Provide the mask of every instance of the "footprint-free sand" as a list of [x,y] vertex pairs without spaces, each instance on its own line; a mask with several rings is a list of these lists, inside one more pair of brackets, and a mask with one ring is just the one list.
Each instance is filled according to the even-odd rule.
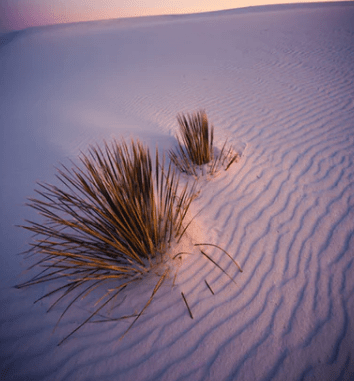
[[[1,200],[0,265],[0,380],[101,381],[121,380],[148,381],[159,380],[222,381],[298,380],[335,381],[354,380],[354,2],[259,7],[200,14],[101,21],[26,29],[3,39],[0,51]],[[15,226],[25,219],[38,220],[36,213],[25,205],[26,198],[35,195],[36,181],[56,183],[54,166],[74,160],[92,144],[101,144],[104,140],[138,138],[154,151],[156,143],[161,151],[176,147],[177,113],[204,109],[215,128],[216,145],[220,146],[226,138],[241,155],[239,162],[212,179],[200,179],[200,194],[193,204],[193,212],[198,214],[191,227],[186,245],[204,241],[224,247],[242,268],[242,273],[216,248],[205,248],[230,274],[235,283],[202,256],[184,256],[173,288],[167,282],[157,293],[153,302],[123,339],[118,340],[132,320],[87,324],[58,347],[57,343],[88,316],[95,294],[73,307],[52,332],[66,304],[59,304],[49,312],[50,300],[34,301],[50,290],[51,284],[17,290],[13,286],[28,279],[32,272],[25,271],[31,262],[19,255],[31,242],[29,232]],[[114,318],[129,310],[138,311],[151,295],[152,278],[126,290],[124,303],[110,312]],[[189,317],[181,292],[186,296],[194,318]],[[206,286],[205,279],[214,292],[214,296]]]

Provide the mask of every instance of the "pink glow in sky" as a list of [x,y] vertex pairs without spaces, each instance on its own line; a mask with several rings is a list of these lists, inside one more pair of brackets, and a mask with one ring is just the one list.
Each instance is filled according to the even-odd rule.
[[143,1],[139,0],[0,0],[0,32],[5,31],[18,30],[34,26],[83,21],[128,17],[170,14],[195,13],[252,6],[270,4],[305,2],[310,2],[310,0],[223,0],[216,2],[213,0],[172,0],[168,1],[164,0],[147,0]]

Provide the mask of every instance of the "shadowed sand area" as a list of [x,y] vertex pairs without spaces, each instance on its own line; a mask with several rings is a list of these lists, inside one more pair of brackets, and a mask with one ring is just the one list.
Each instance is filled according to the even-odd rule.
[[[238,380],[302,380],[335,381],[354,380],[354,3],[340,3],[262,7],[192,15],[104,21],[26,29],[0,47],[0,71],[2,79],[0,94],[1,155],[0,370],[2,380],[142,380]],[[65,304],[59,304],[47,314],[50,301],[33,302],[50,289],[50,285],[17,290],[12,287],[30,276],[25,270],[31,262],[18,255],[30,242],[30,234],[14,226],[26,219],[37,219],[36,214],[24,205],[27,197],[34,195],[35,181],[56,182],[54,167],[60,162],[70,165],[90,145],[114,138],[138,137],[153,150],[157,143],[161,151],[176,147],[177,117],[178,112],[190,112],[204,108],[214,126],[217,146],[227,138],[242,155],[240,161],[212,180],[200,179],[201,191],[193,206],[194,214],[204,208],[190,228],[190,242],[210,242],[225,248],[242,267],[242,274],[220,250],[207,249],[233,277],[236,284],[201,256],[185,256],[173,288],[168,283],[160,289],[151,305],[123,340],[118,340],[129,325],[130,320],[86,325],[59,347],[57,343],[87,317],[94,294],[72,309],[52,333]],[[150,297],[153,280],[147,279],[143,283],[127,289],[125,301],[114,317],[139,308]],[[180,292],[186,296],[194,318],[190,318]],[[206,279],[215,295],[205,286]]]

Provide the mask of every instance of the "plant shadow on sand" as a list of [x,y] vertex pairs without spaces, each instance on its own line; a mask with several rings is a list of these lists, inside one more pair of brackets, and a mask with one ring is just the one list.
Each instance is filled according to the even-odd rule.
[[[102,148],[90,146],[88,154],[82,154],[79,165],[73,164],[73,168],[69,169],[63,165],[58,170],[57,177],[62,187],[39,182],[38,198],[30,198],[28,205],[36,210],[43,217],[43,222],[26,221],[27,225],[20,226],[35,234],[30,249],[25,253],[41,257],[31,268],[43,268],[40,272],[29,280],[16,286],[21,288],[41,283],[60,284],[37,300],[57,296],[48,311],[60,302],[65,302],[66,306],[59,319],[58,324],[71,307],[95,290],[102,293],[94,303],[94,309],[85,320],[60,341],[58,346],[88,322],[102,322],[129,318],[133,320],[122,337],[127,333],[151,303],[160,287],[168,278],[172,278],[174,283],[178,269],[175,263],[194,249],[183,251],[173,250],[185,234],[194,217],[188,221],[187,215],[192,202],[197,195],[197,183],[181,185],[178,172],[171,163],[166,167],[164,158],[160,158],[156,147],[154,164],[149,151],[141,142],[132,140],[130,146],[126,142],[107,144]],[[151,295],[138,313],[113,319],[102,315],[106,306],[119,307],[118,299],[123,291],[133,283],[152,276],[155,283],[149,282]],[[222,251],[242,271],[236,261],[224,250],[216,245],[205,243],[195,243],[199,253],[233,280],[231,276],[200,246],[212,246]],[[185,296],[181,293],[191,318],[193,317]],[[198,114],[205,126],[203,114]],[[213,292],[207,281],[206,286]],[[125,298],[129,292],[129,287],[125,293]]]

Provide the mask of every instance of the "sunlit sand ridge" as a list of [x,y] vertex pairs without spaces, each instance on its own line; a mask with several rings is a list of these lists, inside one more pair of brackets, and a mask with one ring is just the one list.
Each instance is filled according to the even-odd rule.
[[[1,307],[0,328],[1,377],[5,380],[160,380],[352,380],[354,373],[354,54],[354,8],[351,2],[289,6],[271,6],[246,11],[240,10],[204,14],[121,21],[115,20],[24,30],[0,48],[0,70],[2,77],[0,96],[1,152]],[[190,228],[184,249],[196,242],[211,242],[227,250],[242,268],[242,274],[226,255],[211,246],[204,249],[233,276],[235,283],[202,256],[184,256],[173,288],[171,280],[158,291],[153,302],[125,337],[119,340],[132,320],[86,325],[58,347],[58,342],[86,318],[95,298],[94,293],[72,309],[52,332],[66,304],[59,304],[48,313],[49,301],[33,302],[50,289],[50,284],[17,290],[12,286],[29,278],[24,270],[31,263],[16,254],[28,248],[29,234],[13,225],[24,223],[23,219],[37,219],[35,212],[24,206],[26,197],[33,196],[36,181],[56,182],[54,166],[61,162],[68,164],[91,145],[115,138],[139,138],[154,152],[156,145],[166,153],[177,146],[177,113],[204,109],[215,128],[215,143],[220,149],[226,138],[241,155],[239,161],[212,179],[200,178],[200,194],[191,207],[191,214],[198,214]],[[123,305],[112,310],[113,318],[138,309],[149,299],[154,279],[130,287]],[[191,319],[180,292],[185,295],[193,315]]]

